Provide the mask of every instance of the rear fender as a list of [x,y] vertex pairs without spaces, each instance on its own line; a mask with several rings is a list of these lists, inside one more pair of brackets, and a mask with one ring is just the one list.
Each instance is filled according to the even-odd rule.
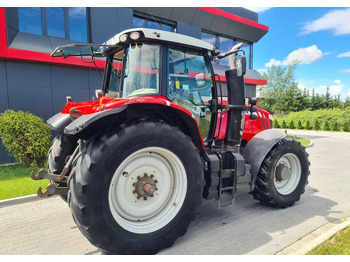
[[243,150],[243,156],[247,164],[251,164],[251,175],[252,177],[250,187],[252,192],[255,186],[255,182],[258,172],[263,161],[266,156],[276,143],[280,140],[287,136],[286,133],[279,129],[268,129],[259,133],[252,138]]
[[47,120],[47,123],[50,128],[57,131],[62,132],[63,132],[64,128],[72,122],[69,114],[66,114],[58,113]]
[[185,111],[168,105],[147,103],[137,103],[133,104],[125,104],[119,107],[87,115],[83,115],[78,118],[69,124],[64,129],[64,133],[74,137],[86,140],[104,128],[114,125],[119,125],[125,122],[133,119],[148,118],[152,118],[164,120],[173,126],[179,127],[186,135],[190,136],[195,145],[200,151],[204,151],[204,143],[195,118],[190,115]]

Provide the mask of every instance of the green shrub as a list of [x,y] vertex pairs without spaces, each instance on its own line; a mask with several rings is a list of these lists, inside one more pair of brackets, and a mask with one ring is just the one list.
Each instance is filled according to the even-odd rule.
[[320,124],[317,118],[314,123],[314,130],[320,130]]
[[304,129],[303,125],[302,124],[300,119],[297,124],[297,129]]
[[305,129],[310,130],[312,129],[312,127],[309,120],[306,121]]
[[343,131],[345,132],[349,132],[350,130],[349,125],[346,121],[343,125]]
[[323,129],[326,131],[330,131],[330,127],[327,119],[324,124]]
[[290,120],[289,127],[291,129],[295,129],[295,127],[294,120],[292,120],[291,122]]
[[339,125],[337,121],[336,120],[333,124],[332,129],[332,131],[339,131]]
[[286,119],[283,119],[282,124],[282,128],[287,128],[287,124],[285,120]]
[[0,115],[0,136],[4,145],[12,156],[19,161],[27,166],[35,166],[42,165],[46,159],[50,144],[50,128],[45,124],[41,118],[27,112],[8,110]]
[[274,117],[273,124],[273,128],[280,128],[280,126],[278,120],[275,118]]

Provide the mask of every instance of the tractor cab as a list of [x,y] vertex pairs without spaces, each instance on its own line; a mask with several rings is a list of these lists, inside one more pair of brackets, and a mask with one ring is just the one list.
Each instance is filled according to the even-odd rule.
[[[96,94],[97,98],[102,96],[107,98],[123,100],[129,103],[140,101],[139,97],[152,97],[154,101],[166,98],[166,100],[181,107],[186,113],[195,119],[199,127],[200,135],[205,141],[211,143],[214,139],[218,114],[216,106],[218,100],[216,82],[211,64],[212,60],[219,59],[237,51],[222,55],[210,44],[204,41],[187,36],[163,31],[141,28],[127,30],[110,39],[103,45],[71,45],[59,47],[51,54],[56,57],[80,56],[83,60],[89,57],[92,62],[102,56],[106,57],[106,63],[102,87],[102,93]],[[240,72],[245,71],[245,63],[240,63]]]

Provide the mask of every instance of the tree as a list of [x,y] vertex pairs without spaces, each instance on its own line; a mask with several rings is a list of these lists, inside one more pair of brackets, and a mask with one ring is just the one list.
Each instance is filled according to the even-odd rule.
[[350,105],[350,99],[348,96],[345,100],[344,104],[344,108],[349,107]]
[[300,119],[297,124],[297,129],[304,129],[303,125],[302,124]]
[[289,128],[291,129],[295,129],[295,125],[293,120],[291,120],[289,124]]
[[330,131],[330,128],[328,120],[326,120],[324,124],[323,129],[326,131]]
[[282,124],[282,128],[287,128],[287,124],[285,119],[283,119]]
[[278,120],[275,118],[273,121],[273,128],[280,128],[280,126]]
[[320,129],[320,125],[318,120],[317,117],[314,123],[314,128],[315,130],[319,130]]
[[277,66],[273,65],[267,72],[263,73],[263,75],[267,80],[267,85],[259,87],[260,95],[259,94],[260,100],[259,106],[273,113],[278,113],[286,111],[286,90],[293,87],[294,89],[289,92],[292,94],[295,92],[295,88],[297,85],[295,78],[295,74],[296,64],[291,64],[287,66]]
[[337,121],[334,121],[332,129],[332,131],[339,131],[339,125]]
[[311,130],[312,128],[311,124],[310,126],[310,121],[308,120],[307,119],[305,127],[307,130]]
[[295,85],[291,86],[284,92],[284,100],[283,98],[284,110],[286,112],[295,112],[302,111],[304,108],[305,110],[305,105],[303,102],[303,95],[302,90],[301,90]]
[[327,85],[326,93],[324,97],[324,105],[325,107],[323,108],[331,108],[331,101],[332,99],[330,95],[329,88]]

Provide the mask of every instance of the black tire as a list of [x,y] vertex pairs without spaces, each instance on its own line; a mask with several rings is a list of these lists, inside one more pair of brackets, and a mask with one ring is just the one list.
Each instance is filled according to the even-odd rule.
[[[77,139],[69,136],[62,133],[59,133],[54,139],[49,150],[48,155],[47,168],[49,173],[57,174],[57,175],[61,174],[62,171],[65,165],[65,162],[68,156],[70,156],[74,151],[77,146]],[[65,187],[68,186],[64,183],[60,183],[54,182],[61,186]],[[66,201],[67,201],[67,196],[65,195],[60,196]]]
[[[252,193],[254,198],[255,199],[272,206],[283,208],[293,205],[296,201],[299,201],[300,197],[305,191],[305,187],[308,183],[309,169],[310,162],[308,160],[308,155],[303,146],[297,141],[284,138],[279,141],[269,152],[266,156],[259,170],[255,183],[255,187]],[[282,171],[284,166],[288,167],[290,171]],[[285,172],[284,175],[281,174]]]
[[[189,137],[184,135],[180,130],[160,121],[145,119],[123,125],[117,128],[112,128],[90,140],[85,144],[74,168],[68,184],[69,188],[68,201],[75,221],[78,227],[91,243],[107,254],[155,254],[160,250],[171,246],[175,240],[185,234],[190,223],[194,220],[197,209],[201,203],[204,177],[199,151],[194,145]],[[120,192],[124,194],[123,190],[114,190],[118,184],[124,183],[130,187],[124,191],[131,195],[133,201],[143,207],[153,208],[152,200],[156,201],[169,192],[165,190],[157,195],[147,200],[137,199],[138,193],[130,194],[133,189],[128,183],[135,178],[139,182],[141,176],[136,177],[138,171],[127,173],[117,171],[129,163],[137,163],[132,156],[136,155],[135,160],[144,149],[150,151],[154,149],[155,151],[149,152],[149,156],[158,157],[156,149],[172,153],[183,165],[185,172],[182,172],[184,178],[187,182],[187,189],[184,189],[184,197],[182,205],[165,201],[164,208],[151,218],[141,221],[124,219],[116,210],[111,199]],[[172,219],[160,228],[155,228],[153,221],[157,221],[158,214],[162,214],[166,217],[168,213],[162,210],[175,210],[177,210]],[[138,233],[137,230],[145,230],[146,221],[151,225],[149,232]],[[123,202],[123,207],[128,206],[127,200]],[[139,165],[145,169],[145,173],[148,166]],[[158,174],[153,171],[156,179]],[[157,186],[162,184],[159,180]],[[177,194],[171,192],[171,196]],[[172,209],[169,206],[177,206]]]

